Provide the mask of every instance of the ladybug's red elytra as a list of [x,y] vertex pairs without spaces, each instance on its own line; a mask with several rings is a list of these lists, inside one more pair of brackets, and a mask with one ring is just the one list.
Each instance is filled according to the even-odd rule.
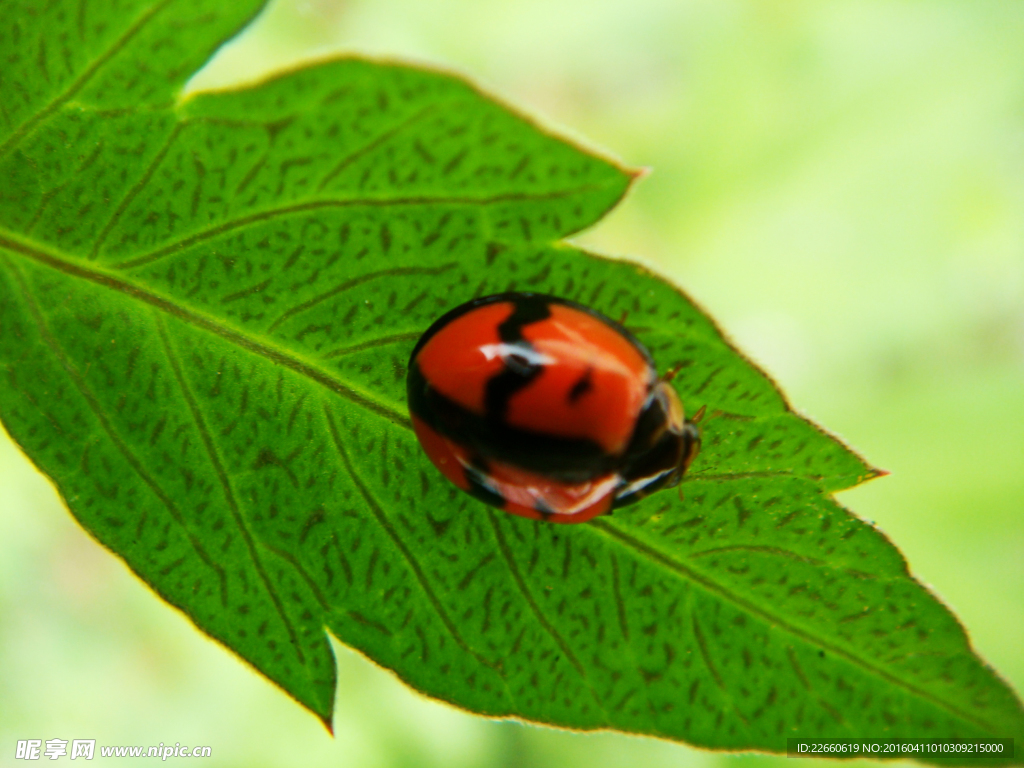
[[474,299],[446,313],[428,328],[411,353],[407,383],[409,407],[416,435],[430,460],[452,483],[489,504],[524,517],[563,523],[582,522],[678,483],[700,448],[700,433],[695,420],[686,420],[676,390],[659,377],[649,353],[624,327],[597,312],[572,301],[542,294],[515,292]]

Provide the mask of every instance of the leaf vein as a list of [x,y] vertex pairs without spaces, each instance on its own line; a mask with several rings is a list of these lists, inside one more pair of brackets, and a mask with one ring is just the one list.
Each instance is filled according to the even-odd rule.
[[460,633],[433,589],[422,567],[389,520],[381,507],[357,473],[345,448],[332,413],[328,406],[324,403],[324,413],[335,448],[346,470],[377,523],[387,535],[404,558],[441,621],[450,635],[463,650],[472,656],[482,665],[500,674],[500,666],[488,661],[467,643]]
[[711,674],[717,686],[728,701],[735,714],[749,727],[749,720],[737,706],[729,690],[726,686],[719,672],[710,655],[707,642],[697,618],[691,607],[691,616],[692,628],[703,662]]
[[991,725],[984,719],[897,675],[892,673],[852,652],[819,637],[761,606],[733,592],[723,585],[670,557],[649,544],[633,537],[603,520],[591,520],[589,525],[677,574],[699,585],[714,595],[812,645],[830,652],[897,687],[904,689],[991,733]]
[[494,512],[489,507],[486,512],[500,550],[515,584],[523,596],[538,622],[544,630],[555,642],[564,656],[576,670],[584,684],[591,694],[598,708],[604,716],[607,723],[612,721],[583,666],[573,653],[564,639],[543,613],[525,582],[498,523]]
[[323,359],[331,359],[344,356],[368,349],[408,341],[417,340],[423,335],[422,331],[416,331],[412,332],[401,333],[369,340],[345,347],[339,347],[323,355]]
[[181,529],[200,559],[217,574],[220,586],[221,603],[226,607],[228,599],[228,584],[224,569],[213,560],[190,530],[177,506],[151,475],[145,470],[141,462],[115,431],[98,400],[77,369],[66,356],[49,329],[19,270],[11,265],[9,259],[3,258],[19,285],[24,300],[45,342],[82,396],[110,439],[132,468],[165,507],[172,518]]
[[414,275],[437,275],[456,267],[457,262],[450,262],[433,268],[423,267],[399,267],[371,272],[343,282],[328,290],[310,299],[287,310],[274,321],[267,329],[267,333],[272,333],[283,323],[289,319],[323,302],[365,282],[382,277],[392,277]]
[[556,199],[602,189],[607,185],[592,184],[578,187],[541,193],[506,193],[483,197],[461,196],[417,196],[386,198],[375,198],[371,197],[308,201],[262,211],[227,221],[176,241],[143,255],[117,263],[112,267],[121,271],[149,264],[174,253],[225,233],[257,222],[329,208],[374,207],[442,205],[465,206],[486,206],[505,202]]
[[108,61],[128,44],[133,37],[141,31],[152,18],[176,0],[162,0],[140,16],[138,20],[125,31],[112,45],[85,68],[80,76],[62,93],[20,125],[0,147],[0,158],[2,158],[40,123],[52,114],[77,93],[96,73]]
[[95,260],[101,248],[112,229],[120,220],[125,211],[138,194],[144,189],[176,140],[186,124],[180,121],[169,133],[164,142],[136,182],[129,189],[95,239],[87,256],[88,261]]
[[217,477],[235,524],[245,543],[252,564],[284,624],[300,663],[305,664],[305,656],[300,645],[297,632],[274,585],[268,575],[258,552],[255,539],[242,514],[226,471],[223,465],[211,435],[193,394],[185,379],[180,363],[171,345],[163,318],[154,313],[158,330],[165,353],[181,392],[186,402],[211,464]]
[[[696,482],[700,481],[711,482],[718,482],[752,478],[793,477],[803,477],[788,470],[765,470],[763,471],[756,471],[729,473],[717,473],[698,472],[684,476],[682,482]],[[808,475],[802,476],[813,480],[819,476]]]
[[423,108],[405,120],[385,131],[362,147],[354,151],[337,163],[322,180],[316,190],[320,192],[349,165],[356,161],[360,157],[368,153],[399,133],[418,122],[427,115],[437,110],[439,105],[435,103]]
[[319,586],[316,582],[305,569],[297,557],[281,548],[272,545],[265,541],[259,541],[261,546],[290,564],[299,574],[306,583],[317,601],[325,612],[330,612],[330,606]]
[[793,650],[792,645],[786,648],[788,660],[790,664],[804,688],[835,721],[841,725],[845,725],[845,720],[839,712],[815,691],[798,661]]
[[[642,668],[634,650],[629,629],[625,602],[622,595],[619,565],[614,552],[609,552],[612,569],[612,583],[613,595],[616,606],[620,631],[625,642],[626,653],[628,654],[630,668],[638,672],[643,683],[643,695],[653,716],[657,717],[650,690],[650,684],[653,677],[649,677]],[[655,726],[655,730],[658,735],[664,735],[663,730]],[[617,709],[624,705],[624,699]]]
[[707,555],[733,551],[747,551],[768,553],[821,566],[825,564],[823,560],[812,556],[802,555],[793,551],[777,547],[761,545],[730,545],[693,552],[687,556],[691,559]]
[[710,657],[706,641],[696,615],[691,609],[691,616],[692,630],[703,661],[718,688],[724,692],[727,690],[717,668]]

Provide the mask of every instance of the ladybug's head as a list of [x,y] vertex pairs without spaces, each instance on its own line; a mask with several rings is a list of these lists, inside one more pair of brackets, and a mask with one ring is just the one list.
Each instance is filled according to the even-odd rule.
[[692,419],[685,420],[681,432],[682,447],[680,461],[680,477],[684,474],[698,454],[701,446],[701,436],[699,424],[705,414],[705,408],[703,405],[697,412]]
[[657,384],[655,391],[664,406],[664,429],[675,437],[678,454],[678,459],[675,463],[675,473],[669,487],[677,484],[699,452],[701,445],[701,435],[699,425],[705,413],[705,406],[701,407],[691,419],[685,419],[682,403],[675,391],[668,383],[667,377]]
[[664,488],[676,487],[698,453],[701,443],[699,424],[705,411],[702,407],[691,420],[685,418],[681,401],[673,388],[666,381],[661,381],[653,388],[650,398],[638,421],[626,460],[620,473],[623,483],[616,496],[615,507],[625,506]]

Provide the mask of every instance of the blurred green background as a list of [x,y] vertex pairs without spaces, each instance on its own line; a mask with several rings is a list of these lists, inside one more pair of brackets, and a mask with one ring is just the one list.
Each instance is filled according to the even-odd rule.
[[[883,529],[904,552],[916,576],[935,590],[969,628],[974,646],[1016,689],[1024,691],[1024,4],[1013,2],[870,2],[863,0],[520,0],[515,3],[468,0],[282,0],[267,11],[243,40],[227,46],[192,87],[209,87],[252,78],[315,54],[356,51],[453,68],[562,131],[654,171],[604,223],[576,239],[592,249],[642,260],[682,286],[784,388],[795,408],[834,432],[891,475],[840,495],[842,502]],[[88,538],[17,449],[0,433],[0,764],[11,763],[18,738],[96,738],[100,744],[210,744],[215,766],[519,766],[768,766],[785,758],[719,755],[653,740],[608,734],[578,734],[477,718],[420,697],[355,653],[341,647],[335,739],[310,715],[154,597],[123,565]]]

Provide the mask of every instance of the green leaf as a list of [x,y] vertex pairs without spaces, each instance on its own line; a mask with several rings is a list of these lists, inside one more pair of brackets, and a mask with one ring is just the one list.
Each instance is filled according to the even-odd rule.
[[[329,724],[336,679],[326,629],[427,694],[477,712],[581,729],[609,728],[726,749],[784,750],[789,736],[1024,737],[1024,711],[1012,692],[972,651],[963,629],[945,607],[910,576],[902,556],[876,529],[837,506],[830,494],[878,474],[830,436],[793,413],[772,383],[724,341],[712,322],[678,290],[636,265],[585,254],[560,240],[596,222],[627,190],[631,172],[548,133],[454,76],[354,58],[328,61],[246,89],[176,99],[184,80],[258,5],[163,1],[93,7],[59,2],[43,16],[27,2],[5,12],[0,47],[10,54],[0,78],[0,418],[36,465],[52,479],[78,521],[169,602]],[[517,288],[571,297],[627,322],[664,370],[680,365],[674,381],[690,412],[705,405],[704,447],[679,495],[667,491],[587,525],[551,526],[502,515],[454,489],[430,466],[411,432],[403,394],[407,356],[418,335],[443,311],[474,296]]]

